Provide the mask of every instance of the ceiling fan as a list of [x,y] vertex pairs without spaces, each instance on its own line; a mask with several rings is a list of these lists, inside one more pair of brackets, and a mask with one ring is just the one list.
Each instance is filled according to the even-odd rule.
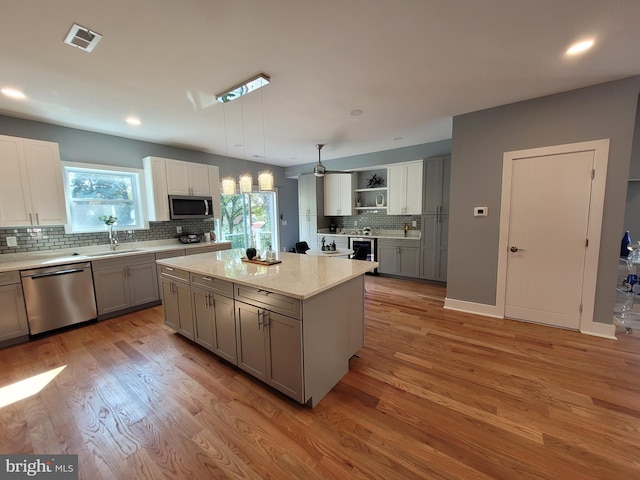
[[315,144],[318,151],[318,163],[314,167],[313,174],[318,177],[322,177],[326,174],[349,174],[354,172],[346,171],[328,171],[321,161],[321,150],[324,146],[324,144]]

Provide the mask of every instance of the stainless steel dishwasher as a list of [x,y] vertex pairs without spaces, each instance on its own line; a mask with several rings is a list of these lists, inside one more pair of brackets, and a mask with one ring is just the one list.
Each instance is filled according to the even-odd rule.
[[97,318],[97,312],[90,261],[21,271],[21,276],[29,328],[32,335]]

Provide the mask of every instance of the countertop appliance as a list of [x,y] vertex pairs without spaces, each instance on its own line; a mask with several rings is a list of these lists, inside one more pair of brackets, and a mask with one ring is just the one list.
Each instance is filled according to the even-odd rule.
[[201,236],[196,234],[185,234],[178,237],[180,242],[184,244],[199,243],[201,240]]
[[83,262],[21,271],[21,277],[30,333],[33,335],[97,318],[97,310],[92,277],[91,262]]
[[169,195],[169,201],[170,219],[213,218],[213,202],[212,197],[198,196]]
[[[376,261],[377,243],[377,239],[374,237],[349,237],[349,248],[355,252],[350,258],[370,261]],[[378,275],[378,271],[376,267],[373,271],[366,273],[372,275]]]

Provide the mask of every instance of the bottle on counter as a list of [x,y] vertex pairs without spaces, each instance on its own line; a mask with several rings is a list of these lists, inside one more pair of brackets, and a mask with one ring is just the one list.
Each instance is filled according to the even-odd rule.
[[628,248],[631,243],[630,232],[626,231],[622,238],[621,245],[620,253],[620,257],[628,257],[629,253],[629,248]]

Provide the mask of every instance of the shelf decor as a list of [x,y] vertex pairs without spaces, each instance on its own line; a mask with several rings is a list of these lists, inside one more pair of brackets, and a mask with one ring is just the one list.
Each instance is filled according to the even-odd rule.
[[371,188],[384,187],[386,181],[375,173],[368,179],[367,180],[367,188]]

